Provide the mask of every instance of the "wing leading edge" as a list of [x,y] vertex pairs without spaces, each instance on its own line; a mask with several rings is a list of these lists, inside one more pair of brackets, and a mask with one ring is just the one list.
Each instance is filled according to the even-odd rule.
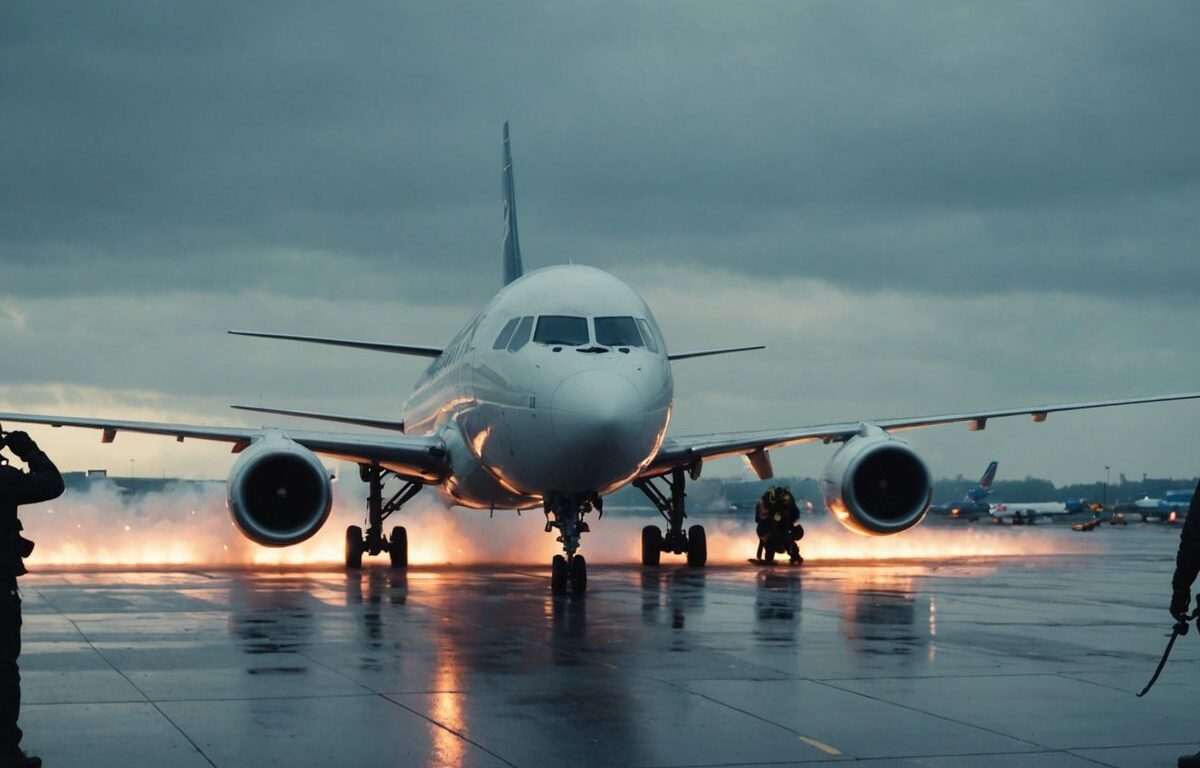
[[435,358],[442,354],[443,349],[430,347],[331,338],[234,330],[228,330],[227,334],[249,337],[279,340],[287,340],[308,343],[326,345],[413,356]]
[[886,431],[897,431],[957,423],[967,423],[972,432],[982,430],[991,419],[1025,415],[1032,416],[1035,422],[1042,422],[1051,413],[1096,409],[1128,405],[1200,399],[1200,391],[1137,398],[1044,405],[1021,408],[987,410],[918,417],[883,419],[864,422],[844,422],[772,431],[760,431],[683,436],[666,438],[657,455],[641,473],[641,477],[654,477],[676,469],[693,467],[700,461],[742,454],[753,460],[773,448],[812,442],[842,442],[863,433],[868,426],[878,427]]
[[0,423],[6,422],[47,425],[53,427],[76,427],[102,430],[102,442],[112,442],[119,431],[170,436],[180,441],[194,439],[231,443],[235,453],[274,431],[318,454],[357,463],[375,462],[405,478],[428,483],[443,480],[448,472],[445,446],[439,438],[400,435],[380,436],[283,429],[208,426],[0,412]]

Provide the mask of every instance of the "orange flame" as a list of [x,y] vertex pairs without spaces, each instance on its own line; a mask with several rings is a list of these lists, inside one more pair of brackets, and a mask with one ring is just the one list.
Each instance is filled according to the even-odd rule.
[[[337,485],[334,513],[322,530],[306,542],[286,548],[263,548],[241,537],[225,511],[223,494],[217,487],[200,491],[185,488],[147,495],[126,504],[112,486],[103,485],[85,493],[73,493],[56,502],[22,509],[27,534],[38,542],[29,566],[130,566],[193,565],[241,566],[333,564],[342,561],[345,525],[363,523],[364,501]],[[937,528],[926,526],[892,537],[866,538],[847,531],[824,516],[804,521],[809,534],[799,543],[806,561],[867,560],[910,560],[1084,553],[1099,551],[1095,539],[1070,538],[1070,532],[1046,527],[1035,529],[983,527]],[[543,516],[537,512],[496,512],[493,520],[487,511],[443,508],[433,499],[417,499],[386,524],[404,524],[409,532],[411,564],[547,564],[561,549],[554,536],[543,532]],[[640,531],[649,518],[612,516],[600,519],[589,516],[592,532],[585,537],[582,551],[592,563],[634,564],[640,560]],[[728,519],[705,521],[710,564],[742,563],[754,555],[757,544],[752,522]],[[677,559],[664,555],[664,564]]]

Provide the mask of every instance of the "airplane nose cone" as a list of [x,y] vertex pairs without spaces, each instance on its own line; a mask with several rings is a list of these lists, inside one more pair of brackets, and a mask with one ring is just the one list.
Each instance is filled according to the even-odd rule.
[[551,419],[559,449],[574,467],[572,485],[591,486],[593,490],[618,479],[633,471],[648,449],[646,439],[653,440],[653,435],[647,435],[645,405],[636,387],[622,375],[605,371],[586,371],[574,374],[563,380],[553,395],[551,403]]
[[587,371],[572,375],[562,381],[553,396],[551,404],[553,424],[556,432],[561,438],[584,438],[589,433],[602,442],[621,439],[626,432],[637,427],[643,419],[637,390],[629,380],[619,374],[603,371]]

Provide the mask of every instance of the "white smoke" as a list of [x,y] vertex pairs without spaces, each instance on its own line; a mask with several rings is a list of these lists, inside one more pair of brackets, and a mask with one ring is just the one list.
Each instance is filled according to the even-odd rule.
[[[227,514],[223,485],[182,483],[125,500],[114,484],[101,481],[85,491],[71,491],[55,502],[21,508],[27,536],[38,543],[28,566],[144,566],[167,565],[241,566],[279,564],[335,564],[342,560],[346,525],[363,525],[365,510],[363,487],[356,483],[335,483],[335,507],[327,524],[311,539],[293,547],[266,548],[244,539]],[[851,533],[822,515],[803,521],[808,533],[799,546],[808,561],[911,559],[920,560],[1085,553],[1103,551],[1096,538],[1078,536],[1063,528],[1018,528],[978,525],[947,528],[924,526],[890,538],[868,538]],[[562,548],[544,529],[544,517],[538,510],[525,512],[445,509],[427,490],[384,524],[389,533],[392,525],[407,526],[411,564],[513,564],[545,566]],[[593,563],[635,564],[639,559],[642,526],[662,523],[659,517],[591,516],[581,551]],[[688,523],[702,522],[706,529],[711,564],[742,563],[754,555],[757,542],[751,521],[697,517]],[[684,559],[664,554],[663,563]]]

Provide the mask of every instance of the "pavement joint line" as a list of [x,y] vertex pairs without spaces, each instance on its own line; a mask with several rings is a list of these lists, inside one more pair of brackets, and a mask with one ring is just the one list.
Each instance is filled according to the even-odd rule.
[[[802,741],[805,741],[805,737],[793,728],[737,706],[717,699],[708,694],[690,689],[685,686],[681,686],[665,681],[669,685],[679,688],[692,695],[709,701],[720,706],[737,712],[764,723],[782,730],[795,736]],[[814,745],[809,744],[815,748],[820,749]]]
[[1076,677],[1071,673],[1057,673],[1055,676],[1083,684],[1091,685],[1116,692],[1127,694],[1135,693],[1133,691],[1116,687],[1116,686],[1100,682]]
[[1037,672],[1009,672],[999,671],[993,672],[987,672],[956,674],[928,674],[826,678],[820,677],[795,677],[791,679],[802,679],[825,683],[836,683],[843,682],[848,683],[870,681],[902,681],[925,680],[941,680],[945,679],[964,680],[1000,677],[1007,678],[1028,677],[1032,676],[1049,677],[1066,676],[1061,673]]
[[925,715],[962,726],[979,730],[1026,744],[1045,750],[1049,748],[1034,741],[1009,734],[990,728],[963,721],[933,712],[927,711],[919,708],[885,699],[820,681],[812,681],[816,684],[871,700]]
[[212,703],[235,702],[276,701],[304,701],[311,700],[369,698],[376,694],[368,693],[342,694],[286,695],[239,697],[207,697],[185,698],[166,698],[148,699],[148,703],[178,704],[183,703]]
[[435,726],[444,730],[465,742],[472,745],[512,768],[518,768],[517,764],[512,762],[476,741],[420,711],[406,705],[386,695],[378,694],[381,698],[397,707],[425,720]]
[[1064,750],[1064,753],[1076,758],[1107,768],[1122,768],[1120,766],[1105,762],[1088,756],[1071,753],[1071,752]]
[[[874,757],[856,757],[841,755],[847,759],[836,761],[838,765],[854,763],[892,765],[897,760],[909,760],[984,757],[1002,757],[1007,758],[1023,756],[1069,754],[1074,757],[1111,768],[1120,768],[1104,763],[1099,763],[1085,756],[1070,754],[1066,749],[1044,749],[1009,752],[961,752],[890,755]],[[746,766],[787,766],[829,762],[828,756],[786,760],[775,760],[726,763],[701,763],[641,765],[630,766],[630,768],[742,768]]]
[[70,623],[79,635],[98,656],[133,687],[159,714],[166,721],[185,739],[208,764],[214,768],[219,768],[216,764],[183,729],[152,700],[147,696],[143,690],[99,650],[79,627],[77,623],[63,612],[52,602],[43,595],[40,591],[35,589],[35,594],[55,611]]

